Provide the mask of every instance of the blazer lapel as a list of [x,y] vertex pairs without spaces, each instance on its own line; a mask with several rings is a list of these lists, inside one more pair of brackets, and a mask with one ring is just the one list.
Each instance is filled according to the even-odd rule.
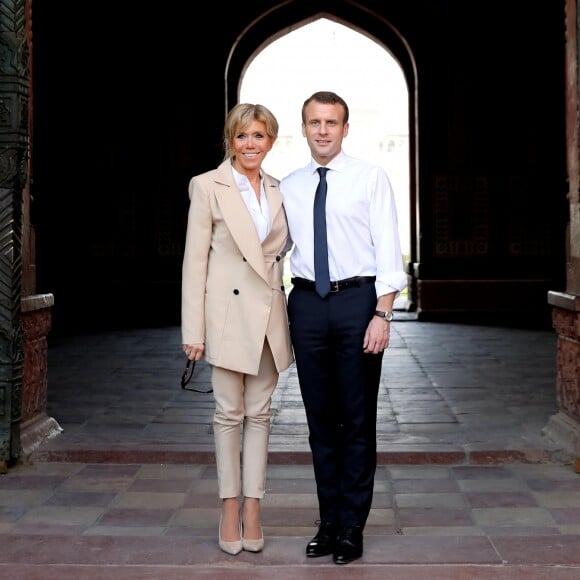
[[266,174],[265,175],[264,180],[265,190],[268,202],[270,217],[270,225],[273,225],[282,205],[283,199],[277,183],[273,178]]
[[229,231],[244,257],[260,276],[266,279],[264,268],[263,251],[253,222],[241,195],[235,183],[231,169],[231,162],[227,159],[217,169],[215,194],[225,222]]

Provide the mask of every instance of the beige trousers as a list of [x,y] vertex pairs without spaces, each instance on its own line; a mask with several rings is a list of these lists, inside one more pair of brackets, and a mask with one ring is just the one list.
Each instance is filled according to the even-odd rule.
[[214,366],[212,368],[212,386],[216,407],[213,422],[219,498],[227,498],[243,496],[261,499],[265,493],[265,488],[271,416],[271,399],[279,378],[269,345],[265,340],[257,376],[237,372]]

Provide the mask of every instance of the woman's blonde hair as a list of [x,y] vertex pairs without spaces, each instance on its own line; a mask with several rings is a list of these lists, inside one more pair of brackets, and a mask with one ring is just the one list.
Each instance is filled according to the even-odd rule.
[[239,103],[231,109],[225,121],[223,137],[223,144],[225,153],[224,160],[230,159],[233,157],[231,145],[235,137],[240,131],[244,131],[254,120],[264,122],[267,134],[275,141],[278,135],[279,125],[277,119],[269,109],[264,106],[259,104]]

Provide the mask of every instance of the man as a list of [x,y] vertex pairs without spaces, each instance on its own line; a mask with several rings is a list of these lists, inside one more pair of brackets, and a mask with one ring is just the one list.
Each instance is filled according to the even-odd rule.
[[[308,558],[333,554],[334,563],[346,564],[362,556],[363,550],[363,531],[371,508],[376,467],[376,411],[383,353],[388,344],[395,296],[406,287],[393,193],[388,176],[382,168],[348,156],[342,151],[342,142],[348,133],[349,110],[345,101],[333,92],[316,92],[302,106],[302,132],[310,148],[312,159],[308,165],[289,174],[280,184],[294,247],[290,259],[293,286],[288,303],[290,328],[302,397],[305,407],[318,496],[320,519],[318,532],[305,548]],[[327,183],[325,215],[316,213],[315,190]],[[324,255],[320,274],[315,245]],[[326,227],[328,240],[318,241],[318,235]]]

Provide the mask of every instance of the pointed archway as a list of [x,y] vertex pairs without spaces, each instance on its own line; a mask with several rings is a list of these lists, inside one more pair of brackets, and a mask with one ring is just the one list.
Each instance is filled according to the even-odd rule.
[[[264,170],[279,179],[309,161],[309,152],[301,131],[300,107],[307,96],[321,89],[334,91],[347,100],[350,112],[350,129],[344,145],[346,153],[381,166],[390,178],[396,199],[401,245],[404,261],[408,261],[410,241],[409,222],[409,151],[408,88],[400,64],[384,47],[367,36],[333,20],[321,18],[302,26],[268,44],[250,61],[240,82],[239,101],[261,103],[271,108],[279,122],[278,139],[264,162]],[[402,309],[406,304],[406,289],[399,301]]]

